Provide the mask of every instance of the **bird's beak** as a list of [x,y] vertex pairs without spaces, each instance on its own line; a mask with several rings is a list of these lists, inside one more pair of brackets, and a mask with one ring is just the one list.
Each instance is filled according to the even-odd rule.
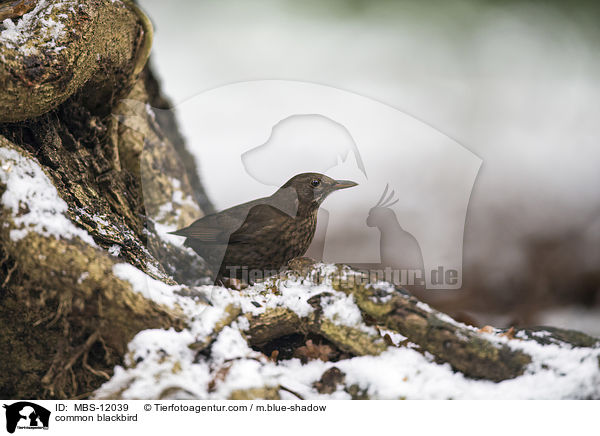
[[359,185],[355,182],[346,180],[336,180],[336,183],[331,187],[335,190],[343,189],[353,187]]

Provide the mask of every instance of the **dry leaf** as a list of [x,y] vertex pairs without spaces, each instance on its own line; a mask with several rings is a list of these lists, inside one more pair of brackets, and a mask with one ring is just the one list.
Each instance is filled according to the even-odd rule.
[[315,345],[312,340],[307,340],[304,346],[297,348],[293,356],[300,358],[304,362],[312,360],[319,359],[323,361],[328,361],[335,353],[331,347],[327,345]]
[[499,336],[503,336],[508,338],[509,339],[515,339],[515,330],[513,326],[511,326],[507,331],[499,334]]
[[332,367],[323,373],[319,381],[315,382],[313,385],[318,392],[322,394],[330,394],[336,391],[339,384],[343,384],[345,380],[345,373],[344,373],[336,367]]
[[485,325],[485,326],[478,330],[479,332],[484,333],[489,333],[493,334],[495,332],[495,328],[489,325]]

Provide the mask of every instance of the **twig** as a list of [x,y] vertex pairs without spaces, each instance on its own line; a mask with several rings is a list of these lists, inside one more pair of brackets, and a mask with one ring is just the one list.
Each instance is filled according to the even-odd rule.
[[292,394],[293,395],[297,397],[301,400],[305,400],[305,398],[301,395],[294,391],[284,386],[280,385],[279,387],[281,391],[282,390]]
[[47,327],[51,327],[52,326],[61,318],[65,311],[65,307],[67,306],[67,299],[63,298],[62,298],[59,303],[56,313],[54,317],[47,325]]
[[1,287],[3,288],[7,285],[11,278],[11,277],[17,266],[17,265],[16,261],[13,266],[9,269],[8,273]]
[[102,377],[109,381],[110,377],[106,372],[100,370],[96,370],[89,365],[88,361],[89,349],[85,352],[85,353],[82,360],[82,366],[93,374],[99,377]]
[[100,336],[99,331],[95,331],[92,335],[90,335],[84,344],[78,347],[67,363],[63,368],[65,371],[71,368],[76,362],[83,353],[89,350],[93,344],[97,341]]

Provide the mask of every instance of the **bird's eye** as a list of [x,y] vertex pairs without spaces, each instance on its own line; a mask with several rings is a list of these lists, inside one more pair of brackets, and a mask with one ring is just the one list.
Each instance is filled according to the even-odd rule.
[[318,187],[321,183],[322,182],[318,179],[314,179],[310,182],[313,187]]

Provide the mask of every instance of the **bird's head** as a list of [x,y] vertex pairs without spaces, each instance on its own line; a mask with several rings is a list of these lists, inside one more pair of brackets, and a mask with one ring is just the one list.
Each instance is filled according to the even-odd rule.
[[310,204],[318,207],[325,199],[331,193],[338,190],[352,187],[358,185],[355,182],[346,180],[336,180],[322,174],[316,173],[302,173],[293,177],[282,186],[282,190],[293,188],[300,203],[305,204]]

